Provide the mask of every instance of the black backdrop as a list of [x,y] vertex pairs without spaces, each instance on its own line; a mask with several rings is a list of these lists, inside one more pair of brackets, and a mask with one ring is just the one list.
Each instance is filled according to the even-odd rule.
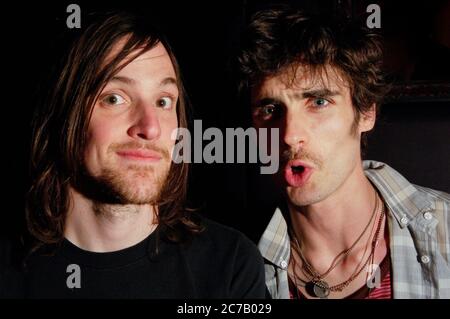
[[[45,78],[57,55],[58,40],[61,34],[73,32],[66,28],[66,8],[69,3],[77,3],[81,6],[82,17],[90,12],[117,8],[136,9],[147,15],[166,32],[179,60],[187,89],[194,108],[194,118],[203,120],[203,127],[248,127],[247,110],[237,102],[234,83],[230,69],[230,62],[238,48],[241,31],[246,20],[253,11],[266,5],[268,1],[225,0],[209,1],[167,1],[163,3],[152,1],[61,1],[57,3],[35,3],[11,2],[2,10],[2,76],[2,132],[3,140],[2,157],[3,171],[1,199],[3,204],[0,222],[0,235],[16,236],[24,226],[24,197],[29,186],[28,175],[28,151],[30,140],[30,118],[35,106],[38,89],[45,89]],[[449,152],[450,104],[448,99],[431,99],[423,102],[393,103],[385,105],[380,122],[371,138],[367,158],[385,161],[407,176],[412,182],[450,192]],[[241,230],[256,242],[274,207],[275,191],[267,184],[262,183],[255,166],[240,164],[193,164],[189,195],[193,207],[198,207],[206,216]],[[358,9],[368,1],[289,1],[318,12]]]

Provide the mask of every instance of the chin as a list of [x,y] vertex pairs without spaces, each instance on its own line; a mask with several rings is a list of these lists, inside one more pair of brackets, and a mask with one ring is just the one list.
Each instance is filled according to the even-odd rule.
[[159,195],[159,189],[156,189],[156,187],[137,187],[134,185],[129,185],[129,187],[123,188],[117,191],[122,195],[122,198],[129,204],[141,205],[148,204],[153,204],[157,202]]
[[295,206],[306,206],[314,204],[319,202],[323,200],[325,196],[322,193],[315,190],[307,189],[310,187],[303,187],[299,188],[288,188],[286,192],[289,202]]
[[305,206],[311,205],[317,202],[317,199],[315,198],[310,197],[306,196],[289,196],[289,202],[294,206],[302,207]]
[[110,181],[110,185],[122,200],[120,201],[125,204],[132,204],[137,205],[152,204],[157,202],[162,187],[161,178],[160,176],[155,176],[154,172],[144,171],[138,172],[131,172],[116,176]]

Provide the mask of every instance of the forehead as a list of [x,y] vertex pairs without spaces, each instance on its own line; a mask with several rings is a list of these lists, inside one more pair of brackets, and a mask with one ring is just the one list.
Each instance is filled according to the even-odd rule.
[[315,68],[301,65],[299,66],[289,66],[279,73],[275,75],[266,77],[257,85],[253,91],[253,95],[267,94],[282,91],[307,91],[313,89],[328,89],[332,91],[337,91],[344,93],[349,91],[349,84],[338,69],[329,65]]
[[[138,48],[133,51],[120,62],[118,68],[121,69],[119,73],[140,73],[145,69],[152,69],[155,71],[160,71],[175,78],[176,76],[172,61],[166,49],[162,43],[158,42],[154,47],[140,54],[138,52],[144,48]],[[104,63],[106,65],[112,61],[121,51],[126,43],[127,38],[123,38],[114,44],[110,52],[107,56]]]

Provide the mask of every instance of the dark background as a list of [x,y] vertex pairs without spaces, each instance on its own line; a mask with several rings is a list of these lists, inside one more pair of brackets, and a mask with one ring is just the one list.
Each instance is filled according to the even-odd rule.
[[[3,139],[2,158],[3,162],[2,215],[0,222],[0,235],[17,236],[24,227],[24,199],[29,186],[28,173],[28,151],[30,143],[30,120],[40,91],[49,89],[45,79],[58,56],[58,47],[64,37],[78,31],[66,28],[66,6],[72,2],[81,6],[82,18],[90,12],[120,8],[137,10],[147,15],[166,32],[180,63],[185,82],[194,110],[194,119],[203,119],[203,127],[249,127],[247,108],[239,104],[231,68],[231,62],[238,48],[242,29],[252,12],[271,3],[289,2],[317,13],[343,14],[349,19],[365,21],[367,3],[381,4],[382,33],[386,36],[387,66],[393,86],[393,92],[383,107],[377,127],[370,138],[366,158],[383,161],[394,167],[414,183],[450,192],[449,152],[450,122],[450,25],[450,1],[390,1],[279,1],[236,0],[198,1],[126,1],[61,1],[57,3],[10,3],[2,12],[2,76],[2,133]],[[197,207],[208,217],[239,229],[256,241],[270,218],[275,204],[276,194],[264,177],[259,176],[256,165],[232,164],[193,164],[189,196],[193,207]]]

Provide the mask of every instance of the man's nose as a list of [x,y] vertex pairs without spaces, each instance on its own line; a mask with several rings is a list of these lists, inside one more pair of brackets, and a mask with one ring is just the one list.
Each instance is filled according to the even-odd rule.
[[158,138],[161,133],[161,129],[157,109],[154,105],[142,105],[137,106],[137,110],[134,119],[133,123],[128,130],[128,134],[132,137],[136,139],[153,140]]
[[298,112],[288,111],[285,116],[284,120],[280,129],[281,137],[284,143],[291,148],[295,149],[302,145],[306,143],[308,136],[307,124],[306,121],[302,120],[302,115]]

